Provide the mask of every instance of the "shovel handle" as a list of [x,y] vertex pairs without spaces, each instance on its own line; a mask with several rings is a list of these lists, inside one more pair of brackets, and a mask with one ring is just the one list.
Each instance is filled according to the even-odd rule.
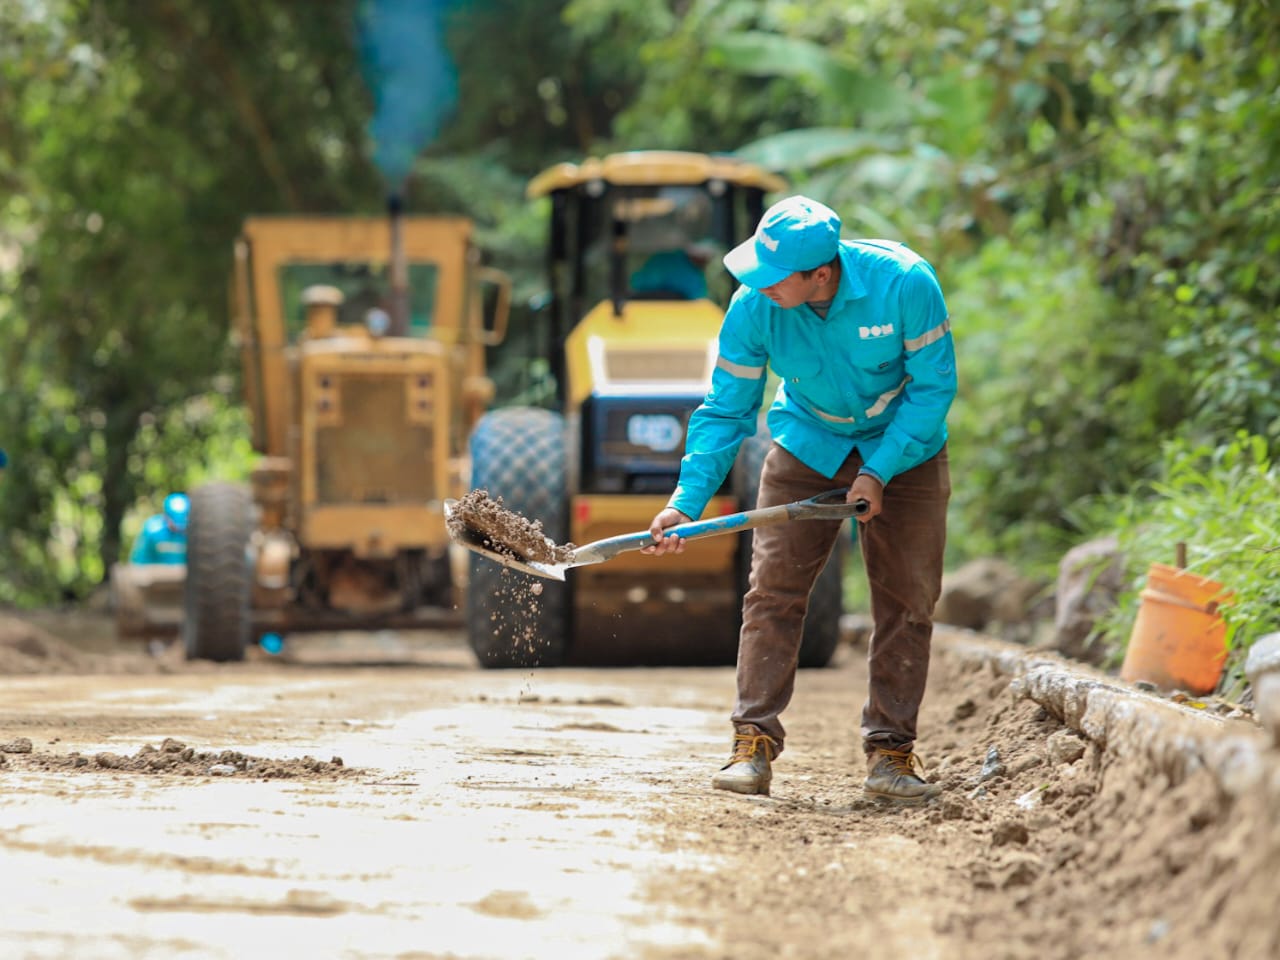
[[[664,538],[678,536],[685,540],[699,539],[805,519],[839,520],[866,514],[870,507],[868,501],[860,499],[852,503],[845,502],[846,490],[838,489],[799,501],[675,525],[666,529]],[[572,565],[604,561],[625,551],[641,549],[655,542],[647,530],[593,542],[576,550]]]

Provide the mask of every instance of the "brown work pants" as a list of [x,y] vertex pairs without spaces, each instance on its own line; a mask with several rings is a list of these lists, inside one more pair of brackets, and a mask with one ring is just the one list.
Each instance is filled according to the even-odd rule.
[[[934,608],[940,593],[950,481],[946,447],[928,461],[890,480],[884,491],[881,513],[857,529],[869,585],[873,624],[868,656],[869,696],[862,713],[861,733],[865,752],[877,747],[908,750],[916,739],[917,718],[927,679]],[[792,697],[808,594],[842,531],[842,522],[807,520],[755,529],[749,591],[745,597],[737,663],[737,700],[731,720],[738,732],[761,732],[773,738],[780,753],[786,734],[779,717]],[[815,472],[775,443],[765,458],[757,506],[764,507],[786,503],[852,484],[863,462],[855,450],[832,479]]]

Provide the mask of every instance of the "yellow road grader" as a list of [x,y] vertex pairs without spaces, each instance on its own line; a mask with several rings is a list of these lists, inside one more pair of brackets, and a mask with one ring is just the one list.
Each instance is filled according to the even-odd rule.
[[[759,167],[727,157],[668,151],[637,151],[553,166],[529,182],[528,197],[545,200],[548,210],[547,266],[550,296],[541,330],[556,389],[555,407],[515,406],[492,410],[480,419],[471,435],[471,488],[486,491],[512,512],[541,523],[543,533],[557,543],[586,543],[646,528],[676,486],[688,418],[705,395],[717,357],[717,335],[733,284],[719,257],[753,232],[768,194],[784,189],[784,181]],[[684,553],[657,560],[635,553],[569,572],[565,582],[540,581],[474,554],[470,559],[466,611],[468,640],[482,666],[491,667],[570,664],[712,664],[733,662],[750,557],[750,533],[692,542]],[[800,658],[803,666],[825,666],[835,649],[842,606],[841,559],[837,550],[813,590]],[[731,476],[707,508],[707,517],[754,507],[761,465],[770,439],[762,416],[757,434],[744,444]]]
[[494,387],[485,370],[485,348],[502,341],[511,297],[507,276],[480,265],[470,222],[464,218],[407,216],[393,206],[389,218],[259,217],[248,219],[235,246],[233,333],[242,356],[243,384],[259,458],[249,484],[215,482],[192,490],[180,628],[187,657],[235,661],[263,637],[309,631],[424,626],[459,622],[461,587],[453,575],[442,503],[467,489],[467,437],[493,397]]

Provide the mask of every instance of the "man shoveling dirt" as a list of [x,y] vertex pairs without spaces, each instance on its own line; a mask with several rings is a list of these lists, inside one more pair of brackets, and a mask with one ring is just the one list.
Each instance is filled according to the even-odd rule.
[[[769,207],[754,234],[723,257],[726,268],[743,286],[726,311],[711,388],[689,420],[678,482],[667,506],[653,518],[647,554],[679,553],[683,538],[666,532],[700,516],[730,472],[743,441],[754,432],[770,368],[786,372],[767,417],[773,443],[762,466],[757,507],[768,507],[845,486],[848,502],[866,501],[858,531],[875,624],[869,657],[870,693],[862,711],[861,738],[869,766],[863,791],[880,800],[917,804],[938,795],[913,749],[928,670],[933,612],[941,587],[949,490],[946,417],[956,390],[955,359],[946,305],[932,266],[905,246],[874,240],[842,240],[839,214],[811,198],[795,195]],[[712,788],[752,795],[769,795],[773,761],[784,750],[785,730],[780,718],[793,694],[808,598],[841,532],[838,521],[815,527],[776,526],[755,534],[740,630],[732,754],[712,779]]]

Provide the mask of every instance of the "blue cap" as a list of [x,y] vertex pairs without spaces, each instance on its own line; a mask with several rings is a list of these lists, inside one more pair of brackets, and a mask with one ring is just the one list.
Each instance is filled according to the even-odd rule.
[[814,269],[831,261],[838,253],[841,224],[839,216],[830,208],[809,198],[797,195],[778,202],[765,212],[753,237],[731,250],[723,259],[726,268],[743,284],[756,290],[774,285],[797,271]]
[[178,532],[184,532],[187,526],[189,511],[189,499],[185,493],[171,493],[165,498],[163,509],[165,515],[171,527]]

